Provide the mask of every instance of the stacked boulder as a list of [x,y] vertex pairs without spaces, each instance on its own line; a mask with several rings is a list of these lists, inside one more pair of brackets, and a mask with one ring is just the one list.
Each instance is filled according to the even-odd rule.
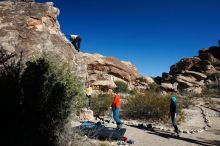
[[162,75],[161,86],[164,90],[168,91],[181,92],[189,92],[197,94],[201,94],[203,90],[204,89],[208,87],[212,84],[219,84],[220,66],[220,47],[218,46],[214,46],[209,48],[203,49],[199,51],[199,55],[191,58],[186,58],[182,59],[177,63],[171,66],[170,71],[169,73],[163,73]]
[[[138,89],[146,89],[148,86],[148,84],[152,83],[152,79],[147,78],[141,76],[135,67],[130,63],[132,62],[121,61],[117,59],[112,57],[108,57],[98,54],[80,53],[80,54],[84,59],[86,61],[88,73],[87,81],[94,89],[108,91],[116,87],[115,81],[120,81],[128,85],[128,88],[131,89],[137,88]],[[142,80],[138,80],[139,78],[143,78]]]

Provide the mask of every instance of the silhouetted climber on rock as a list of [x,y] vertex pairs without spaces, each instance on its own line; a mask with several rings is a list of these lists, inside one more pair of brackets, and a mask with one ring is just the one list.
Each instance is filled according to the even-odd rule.
[[76,50],[79,52],[80,50],[81,37],[78,35],[70,35],[70,39]]

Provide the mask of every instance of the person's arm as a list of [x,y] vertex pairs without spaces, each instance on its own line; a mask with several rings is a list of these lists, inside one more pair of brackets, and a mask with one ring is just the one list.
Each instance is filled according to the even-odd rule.
[[178,110],[178,106],[176,102],[175,107],[175,119],[177,116]]
[[112,103],[111,107],[115,107],[115,97],[114,95],[114,99]]

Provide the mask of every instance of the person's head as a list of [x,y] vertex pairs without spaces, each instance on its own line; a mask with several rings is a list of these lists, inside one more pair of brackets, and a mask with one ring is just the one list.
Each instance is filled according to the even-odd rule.
[[171,99],[172,102],[176,102],[176,96],[172,96]]
[[90,84],[88,82],[86,85],[86,88],[89,88],[90,86]]

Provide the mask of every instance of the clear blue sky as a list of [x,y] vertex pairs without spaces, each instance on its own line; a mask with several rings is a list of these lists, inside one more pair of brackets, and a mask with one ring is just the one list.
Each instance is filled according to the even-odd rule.
[[[217,42],[220,38],[220,0],[66,0],[52,0],[60,10],[60,14],[58,18],[60,23],[62,32],[67,35],[72,34],[78,34],[82,36],[81,52],[98,53],[107,56],[111,56],[121,59],[119,60],[131,61],[142,75],[153,76],[160,76],[162,72],[168,72],[171,65],[175,63],[184,57],[191,57],[197,55],[198,50],[207,47],[214,45],[217,45]],[[43,2],[46,0],[36,0],[39,2]]]

